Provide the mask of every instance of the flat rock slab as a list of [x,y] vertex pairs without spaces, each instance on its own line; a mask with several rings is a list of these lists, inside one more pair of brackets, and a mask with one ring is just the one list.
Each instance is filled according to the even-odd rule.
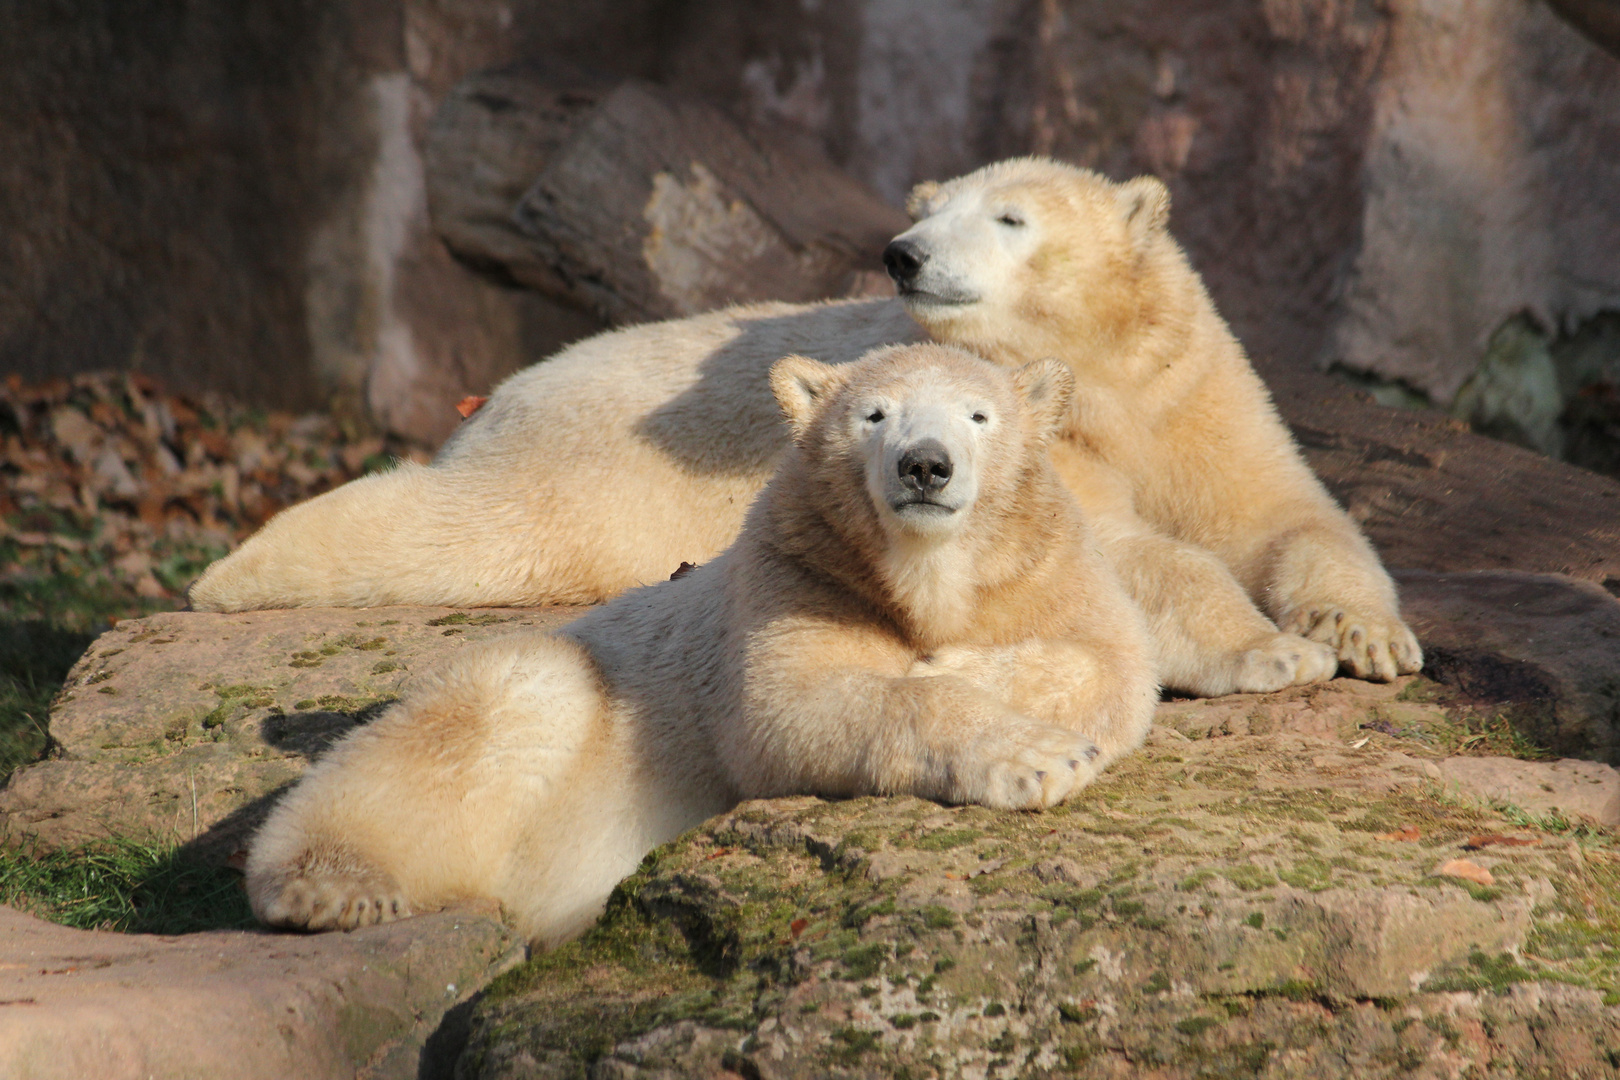
[[1426,651],[1424,675],[1458,689],[1464,698],[1477,703],[1518,703],[1514,720],[1529,736],[1558,753],[1620,764],[1620,601],[1599,584],[1561,574],[1498,570],[1445,573],[1397,569],[1403,612]]
[[[209,857],[233,852],[267,812],[269,795],[293,779],[333,741],[398,697],[410,676],[446,659],[468,643],[515,630],[558,627],[579,614],[578,608],[504,609],[377,608],[364,610],[314,609],[237,614],[169,613],[123,623],[98,639],[71,673],[51,716],[51,759],[19,770],[0,794],[0,836],[57,848],[116,835],[176,838]],[[1251,714],[1323,734],[1370,721],[1388,730],[1441,727],[1447,708],[1508,709],[1511,720],[1533,740],[1563,755],[1612,761],[1620,751],[1620,602],[1597,585],[1558,574],[1494,571],[1466,573],[1399,571],[1404,609],[1429,654],[1425,674],[1448,687],[1443,701],[1402,701],[1399,692],[1343,680],[1303,692],[1166,704],[1160,720],[1188,731],[1246,733]],[[1557,796],[1536,806],[1591,815],[1588,800],[1562,805]],[[1434,743],[1423,754],[1442,757],[1449,747]]]
[[1512,804],[1539,815],[1554,813],[1585,818],[1610,827],[1620,826],[1620,772],[1605,764],[1569,759],[1551,763],[1519,761],[1492,757],[1454,757],[1438,764],[1442,780],[1492,800]]
[[1474,1075],[1609,1078],[1620,1043],[1619,968],[1610,944],[1620,912],[1620,848],[1611,834],[1566,835],[1513,826],[1490,810],[1443,796],[1424,767],[1380,733],[1351,741],[1294,733],[1284,725],[1262,733],[1190,738],[1168,727],[1067,805],[1039,815],[944,807],[912,798],[749,802],[659,850],[621,890],[620,900],[591,935],[499,978],[473,1010],[472,1034],[456,1075],[484,1080],[749,1076],[770,1080],[822,1077],[1120,1077],[1309,1076],[1323,1080]]
[[[490,908],[468,908],[344,934],[301,936],[246,932],[210,932],[172,938],[71,930],[0,906],[0,1076],[22,1080],[146,1080],[150,1077],[207,1077],[211,1080],[321,1080],[327,1078],[415,1079],[423,1068],[424,1050],[448,1010],[465,1001],[494,974],[522,958],[522,950]],[[452,1058],[460,1045],[428,1048]]]
[[114,835],[191,841],[204,853],[230,853],[262,818],[269,794],[291,781],[333,741],[395,699],[408,679],[475,641],[515,630],[558,627],[578,614],[581,608],[477,609],[394,607],[361,610],[315,609],[230,614],[178,612],[125,621],[96,640],[70,673],[49,717],[52,749],[49,759],[18,771],[0,794],[0,836],[14,841],[27,837],[47,848],[83,843]]

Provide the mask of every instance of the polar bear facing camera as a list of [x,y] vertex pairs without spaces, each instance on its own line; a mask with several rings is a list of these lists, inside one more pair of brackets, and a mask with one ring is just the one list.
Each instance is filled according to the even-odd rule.
[[498,899],[532,940],[553,943],[583,929],[647,850],[745,798],[807,793],[837,796],[901,793],[1010,809],[1058,804],[1146,737],[1158,694],[1143,618],[1094,547],[1079,509],[1056,475],[1045,450],[1068,412],[1073,376],[1053,360],[1009,370],[943,345],[892,346],[837,368],[793,355],[772,368],[770,381],[794,442],[731,549],[686,576],[626,594],[552,635],[521,635],[489,642],[419,684],[388,713],[339,744],[279,803],[251,847],[246,880],[254,910],[266,923],[308,929],[355,927],[477,895]]
[[681,562],[706,563],[729,544],[789,442],[769,392],[769,365],[790,352],[842,364],[878,345],[931,336],[1012,368],[1050,356],[1070,367],[1078,389],[1051,447],[1054,464],[1094,527],[1095,538],[1148,619],[1163,683],[1199,695],[1268,691],[1345,674],[1386,681],[1422,665],[1419,644],[1400,619],[1395,588],[1368,542],[1311,473],[1247,359],[1168,229],[1168,191],[1152,177],[1121,184],[1057,161],[1027,158],[991,165],[947,183],[920,185],[910,201],[916,224],[891,244],[885,259],[901,295],[897,301],[754,305],[600,334],[506,380],[432,463],[363,478],[279,514],[236,552],[210,567],[189,594],[198,609],[228,611],[287,606],[414,604],[467,606],[599,601],[668,576]]

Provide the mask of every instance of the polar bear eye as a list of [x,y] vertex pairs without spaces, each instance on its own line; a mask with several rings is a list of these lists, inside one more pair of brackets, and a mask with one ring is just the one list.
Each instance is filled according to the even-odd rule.
[[984,412],[974,412],[971,418],[976,424],[983,424],[987,422],[988,418]]
[[996,220],[1002,224],[1011,227],[1022,227],[1025,223],[1024,219],[1020,215],[1013,211],[1006,211]]
[[885,419],[885,413],[880,409],[876,409],[867,417],[867,421],[871,423],[878,423]]

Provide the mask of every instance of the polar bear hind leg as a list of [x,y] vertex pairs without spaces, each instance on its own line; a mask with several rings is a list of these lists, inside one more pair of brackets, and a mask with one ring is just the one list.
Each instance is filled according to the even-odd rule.
[[[189,590],[188,597],[195,610],[229,612],[259,609],[324,606],[357,607],[409,604],[444,606],[483,606],[531,602],[598,602],[629,582],[613,582],[606,592],[588,571],[570,572],[573,547],[536,544],[532,509],[500,487],[501,477],[406,462],[387,472],[366,476],[281,512],[232,554],[212,564]],[[535,595],[535,577],[551,584],[541,595]]]
[[[517,635],[488,643],[427,678],[403,702],[335,747],[278,805],[254,841],[247,865],[247,888],[255,913],[268,924],[298,929],[347,929],[433,909],[470,895],[492,896],[505,904],[522,932],[539,941],[557,941],[593,918],[616,881],[632,870],[651,843],[623,822],[637,818],[591,775],[610,771],[629,754],[623,724],[616,723],[588,655],[569,639],[539,635]],[[594,795],[597,807],[582,814],[579,802]]]

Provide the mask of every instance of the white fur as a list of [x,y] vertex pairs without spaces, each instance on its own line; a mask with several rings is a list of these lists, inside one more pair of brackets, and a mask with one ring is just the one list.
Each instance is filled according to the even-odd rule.
[[[1060,802],[1145,738],[1158,696],[1143,619],[1092,547],[1078,510],[1044,456],[1051,420],[1019,406],[1021,387],[1008,372],[943,346],[912,346],[838,369],[791,356],[778,369],[798,445],[752,512],[748,526],[731,550],[680,579],[629,592],[552,636],[527,634],[485,643],[413,687],[401,704],[336,747],[278,804],[251,847],[246,882],[255,912],[268,923],[311,929],[368,925],[473,895],[501,900],[525,934],[547,944],[577,933],[647,850],[747,796],[902,793],[1009,808],[1040,808]],[[903,415],[916,387],[931,401],[986,397],[1005,420],[976,444],[977,494],[918,545],[915,564],[896,546],[863,482],[867,457],[884,446],[847,421],[867,390],[883,391]]]
[[[1370,546],[1306,467],[1261,384],[1167,229],[1168,193],[1151,177],[1116,185],[1090,172],[1038,159],[1018,159],[913,192],[919,222],[902,237],[928,248],[928,272],[904,303],[935,339],[962,345],[1011,368],[1048,356],[1067,363],[1079,387],[1052,459],[1097,526],[1097,538],[1150,621],[1165,683],[1198,694],[1272,690],[1346,672],[1383,681],[1421,666],[1419,645],[1399,617],[1394,587]],[[401,603],[474,605],[599,602],[637,584],[663,580],[683,562],[705,563],[729,543],[788,442],[766,387],[770,363],[793,351],[838,364],[884,342],[915,341],[923,335],[898,301],[760,305],[601,334],[507,380],[428,468],[410,466],[355,482],[280,514],[236,552],[210,567],[190,593],[199,610]]]

